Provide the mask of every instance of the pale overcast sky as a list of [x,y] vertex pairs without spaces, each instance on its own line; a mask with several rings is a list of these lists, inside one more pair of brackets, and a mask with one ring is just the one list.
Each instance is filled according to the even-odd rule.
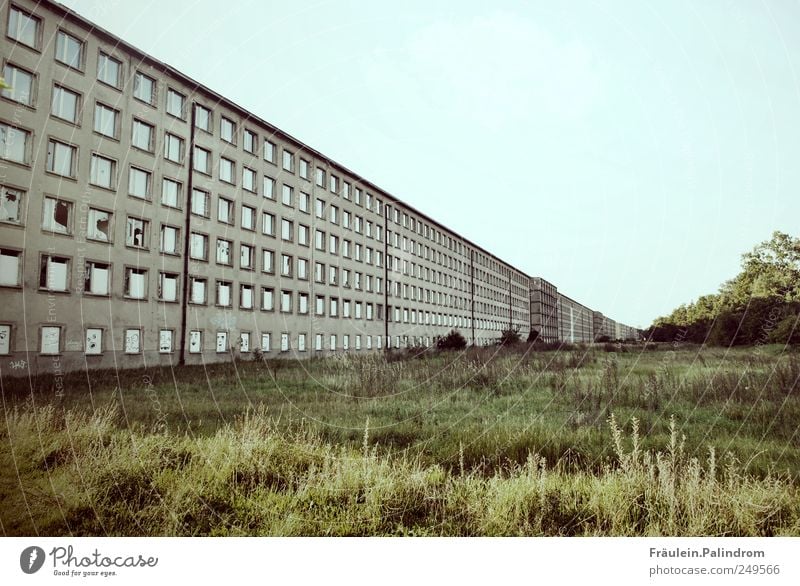
[[800,219],[800,3],[780,0],[769,2],[707,1],[437,2],[220,0],[162,1],[67,0],[64,4],[134,45],[173,66],[309,144],[524,271],[550,279],[564,293],[617,320],[643,327],[680,304],[712,291],[738,271],[740,255],[779,229],[797,236]]

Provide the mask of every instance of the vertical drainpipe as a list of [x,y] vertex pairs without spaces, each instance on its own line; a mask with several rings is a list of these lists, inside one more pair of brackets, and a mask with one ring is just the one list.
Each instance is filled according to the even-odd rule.
[[190,135],[188,145],[188,170],[187,187],[185,195],[185,225],[184,248],[183,277],[183,295],[181,311],[181,335],[179,357],[179,365],[184,365],[187,339],[187,320],[189,289],[189,264],[190,242],[191,208],[191,198],[193,187],[193,168],[196,112],[195,101],[190,102],[191,109],[190,122]]
[[471,279],[470,296],[471,318],[472,343],[474,346],[476,342],[475,337],[475,304],[474,297],[475,293],[474,280],[474,250],[470,247],[470,275]]

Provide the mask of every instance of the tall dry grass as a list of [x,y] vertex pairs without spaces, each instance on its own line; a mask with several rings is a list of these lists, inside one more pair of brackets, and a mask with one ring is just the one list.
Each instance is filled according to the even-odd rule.
[[687,455],[675,420],[671,422],[670,442],[657,451],[643,449],[637,420],[630,420],[627,433],[613,415],[608,421],[608,439],[615,455],[600,471],[568,467],[562,462],[552,462],[531,450],[525,462],[488,475],[469,468],[461,454],[459,467],[451,470],[411,458],[381,453],[366,423],[360,449],[329,444],[314,433],[301,429],[288,435],[263,411],[252,411],[212,435],[198,438],[121,427],[122,421],[112,407],[87,414],[28,405],[6,411],[0,435],[0,460],[5,471],[0,486],[0,520],[7,535],[599,535],[800,535],[800,492],[790,479],[774,474],[758,480],[745,474],[739,462],[710,450],[704,461]]

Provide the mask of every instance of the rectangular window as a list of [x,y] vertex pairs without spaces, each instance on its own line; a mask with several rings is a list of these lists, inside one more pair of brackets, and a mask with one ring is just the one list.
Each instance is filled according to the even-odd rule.
[[297,275],[298,279],[304,280],[308,280],[308,259],[298,258],[297,271]]
[[275,199],[275,195],[274,191],[275,183],[274,179],[270,178],[271,177],[264,176],[263,181],[263,197],[274,200]]
[[228,240],[217,238],[216,249],[216,263],[224,265],[232,265],[232,256],[231,252],[232,246],[232,242]]
[[292,292],[284,290],[281,293],[281,306],[280,311],[283,313],[291,313],[292,309]]
[[146,295],[147,275],[147,271],[144,269],[127,267],[125,271],[124,292],[126,297],[134,299],[144,299]]
[[338,298],[332,297],[330,298],[329,309],[329,315],[332,317],[338,317]]
[[122,63],[117,59],[101,51],[98,58],[98,64],[97,79],[102,82],[116,88],[121,88],[122,72]]
[[178,283],[179,275],[175,273],[168,273],[162,272],[159,276],[159,299],[163,301],[172,302],[177,301],[178,297]]
[[307,226],[299,223],[298,228],[298,242],[300,245],[309,246],[310,242],[310,228]]
[[126,245],[135,248],[147,248],[149,237],[149,221],[128,216],[126,224]]
[[130,354],[138,354],[141,350],[141,330],[137,328],[128,328],[124,330],[124,352]]
[[0,185],[0,222],[6,222],[18,224],[21,223],[23,208],[23,200],[25,196],[25,192]]
[[239,348],[240,352],[245,353],[250,351],[250,332],[241,332],[240,335]]
[[217,281],[216,286],[216,305],[223,307],[230,307],[232,302],[231,295],[232,284],[227,281]]
[[205,278],[191,277],[190,280],[190,302],[194,304],[205,304],[206,302],[207,281]]
[[[0,123],[0,158],[21,163],[28,163],[30,140],[30,132],[4,124]],[[48,154],[48,162],[51,160]],[[48,164],[48,170],[51,170]]]
[[281,219],[281,236],[283,240],[288,241],[292,241],[293,237],[293,222],[286,219]]
[[319,230],[315,230],[315,248],[318,250],[325,251],[325,233]]
[[324,169],[318,168],[316,168],[316,185],[320,187],[325,188],[325,173]]
[[243,179],[242,184],[243,189],[253,193],[257,193],[257,173],[253,170],[247,167],[243,167],[242,178]]
[[154,132],[154,126],[138,119],[133,118],[131,142],[132,146],[148,152],[153,152]]
[[218,199],[218,221],[228,224],[232,224],[234,220],[234,202],[220,196]]
[[240,307],[243,309],[253,309],[253,286],[249,284],[240,284]]
[[88,211],[87,224],[87,238],[93,240],[105,242],[111,242],[113,213],[111,212],[90,207]]
[[20,274],[21,264],[21,252],[16,250],[0,249],[0,286],[17,286],[21,285],[21,278]]
[[167,329],[161,329],[159,332],[159,353],[171,353],[173,349],[173,330]]
[[256,209],[250,206],[242,205],[241,210],[241,227],[246,230],[255,230],[255,225]]
[[231,160],[224,157],[220,157],[219,176],[220,180],[228,183],[235,184],[235,162]]
[[254,247],[250,245],[244,244],[240,244],[240,268],[247,270],[252,270],[254,267]]
[[208,175],[211,173],[211,161],[212,159],[210,151],[199,146],[195,146],[193,166],[194,166],[194,170],[202,173]]
[[287,333],[282,333],[281,336],[281,352],[285,352],[289,351],[290,347],[289,340],[289,334]]
[[261,310],[266,311],[274,311],[274,291],[272,288],[262,287],[261,294]]
[[293,191],[292,187],[284,184],[282,187],[282,203],[287,206],[293,206]]
[[198,104],[195,108],[195,127],[209,133],[212,133],[212,114],[211,110]]
[[114,187],[116,183],[116,162],[111,159],[95,153],[91,155],[90,168],[90,173],[89,182],[93,185],[110,189]]
[[49,255],[42,255],[41,260],[39,286],[40,288],[52,291],[67,291],[69,286],[70,262],[68,258]]
[[233,121],[223,116],[222,116],[220,120],[221,121],[220,128],[220,136],[223,141],[236,145],[236,123]]
[[51,139],[48,144],[47,170],[56,174],[74,178],[77,158],[77,147]]
[[78,114],[80,107],[81,95],[75,92],[59,85],[54,85],[53,90],[51,106],[51,115],[74,124],[78,122]]
[[324,296],[317,295],[315,299],[315,314],[319,316],[324,315],[325,311],[325,300]]
[[306,293],[298,293],[298,314],[308,314],[308,309],[309,295]]
[[165,206],[175,208],[179,208],[181,204],[181,199],[182,183],[166,177],[162,179],[162,188],[161,203]]
[[198,330],[191,330],[189,338],[189,353],[197,354],[202,352],[202,331]]
[[265,211],[266,212],[262,212],[262,233],[271,236],[275,236],[275,215]]
[[264,352],[269,352],[271,348],[271,335],[268,333],[261,333],[261,350]]
[[319,333],[315,335],[315,351],[322,351],[323,349],[323,334]]
[[286,149],[283,149],[282,158],[282,168],[286,171],[293,172],[294,168],[294,156],[292,152]]
[[103,330],[100,328],[86,328],[86,332],[84,352],[88,355],[98,355],[102,353],[102,346]]
[[301,158],[299,164],[299,176],[305,179],[309,179],[309,161]]
[[2,90],[2,96],[14,101],[28,106],[32,106],[34,102],[34,75],[29,72],[14,65],[7,63],[4,68],[4,77],[7,87]]
[[301,192],[298,199],[298,209],[302,212],[306,213],[310,213],[310,195],[304,192]]
[[251,154],[256,154],[258,146],[257,143],[257,134],[244,128],[243,135],[243,147],[245,151]]
[[270,162],[275,163],[275,155],[276,145],[272,142],[265,139],[263,145],[263,156],[264,160]]
[[292,272],[293,260],[292,256],[285,254],[281,254],[281,276],[292,277]]
[[137,71],[134,78],[134,82],[133,97],[150,105],[155,105],[156,99],[156,81],[152,78],[142,73]]
[[194,259],[203,260],[207,260],[208,256],[208,236],[203,234],[193,233],[192,232],[190,240],[190,257]]
[[129,171],[129,194],[132,196],[143,199],[150,199],[151,191],[151,173],[142,169],[131,167]]
[[166,109],[167,113],[182,120],[185,120],[185,103],[186,97],[182,94],[171,88],[169,88],[167,92],[166,101]]
[[330,337],[330,348],[331,352],[336,350],[337,342],[337,337],[335,334],[331,334]]
[[93,127],[94,131],[104,136],[112,138],[118,138],[119,120],[119,111],[115,109],[100,103],[95,103],[94,122]]
[[301,352],[305,352],[306,350],[306,334],[304,333],[299,333],[298,336],[298,341],[297,350]]
[[163,225],[162,224],[160,238],[160,252],[167,254],[179,254],[180,233],[178,228],[173,226]]
[[7,35],[19,43],[35,49],[39,49],[41,36],[41,19],[12,5],[9,12],[9,18],[7,30]]
[[183,138],[177,136],[167,132],[165,133],[164,154],[165,159],[178,163],[182,161],[184,154],[184,142]]
[[210,216],[209,203],[210,196],[209,193],[198,189],[193,189],[191,200],[191,213],[200,216],[208,218]]
[[324,211],[325,203],[322,199],[317,198],[315,202],[315,214],[317,218],[324,219],[325,217]]
[[53,233],[68,234],[72,232],[73,203],[62,200],[53,197],[45,196],[44,201],[44,206],[42,218],[42,228]]
[[262,249],[262,272],[271,274],[274,273],[274,252],[270,250],[266,249]]
[[329,177],[329,185],[330,191],[334,193],[338,193],[339,189],[339,178],[335,175],[331,174]]
[[43,326],[41,329],[41,338],[40,353],[44,355],[56,355],[60,353],[61,349],[61,332],[62,328],[59,326]]

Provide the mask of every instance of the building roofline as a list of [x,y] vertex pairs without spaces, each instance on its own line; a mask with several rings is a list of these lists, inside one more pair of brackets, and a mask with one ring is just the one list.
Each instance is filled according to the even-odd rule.
[[360,183],[381,194],[395,204],[399,204],[418,215],[437,227],[461,239],[468,245],[528,278],[529,274],[492,253],[464,236],[382,188],[373,182],[326,155],[247,109],[168,64],[149,54],[89,20],[68,7],[54,0],[40,0],[40,4],[44,4],[62,12],[64,17],[106,38],[113,43],[135,54],[164,72],[177,78],[193,88],[195,92],[205,93],[215,101],[237,111],[242,117],[271,129],[274,135],[278,135],[315,156],[329,165],[349,174]]

